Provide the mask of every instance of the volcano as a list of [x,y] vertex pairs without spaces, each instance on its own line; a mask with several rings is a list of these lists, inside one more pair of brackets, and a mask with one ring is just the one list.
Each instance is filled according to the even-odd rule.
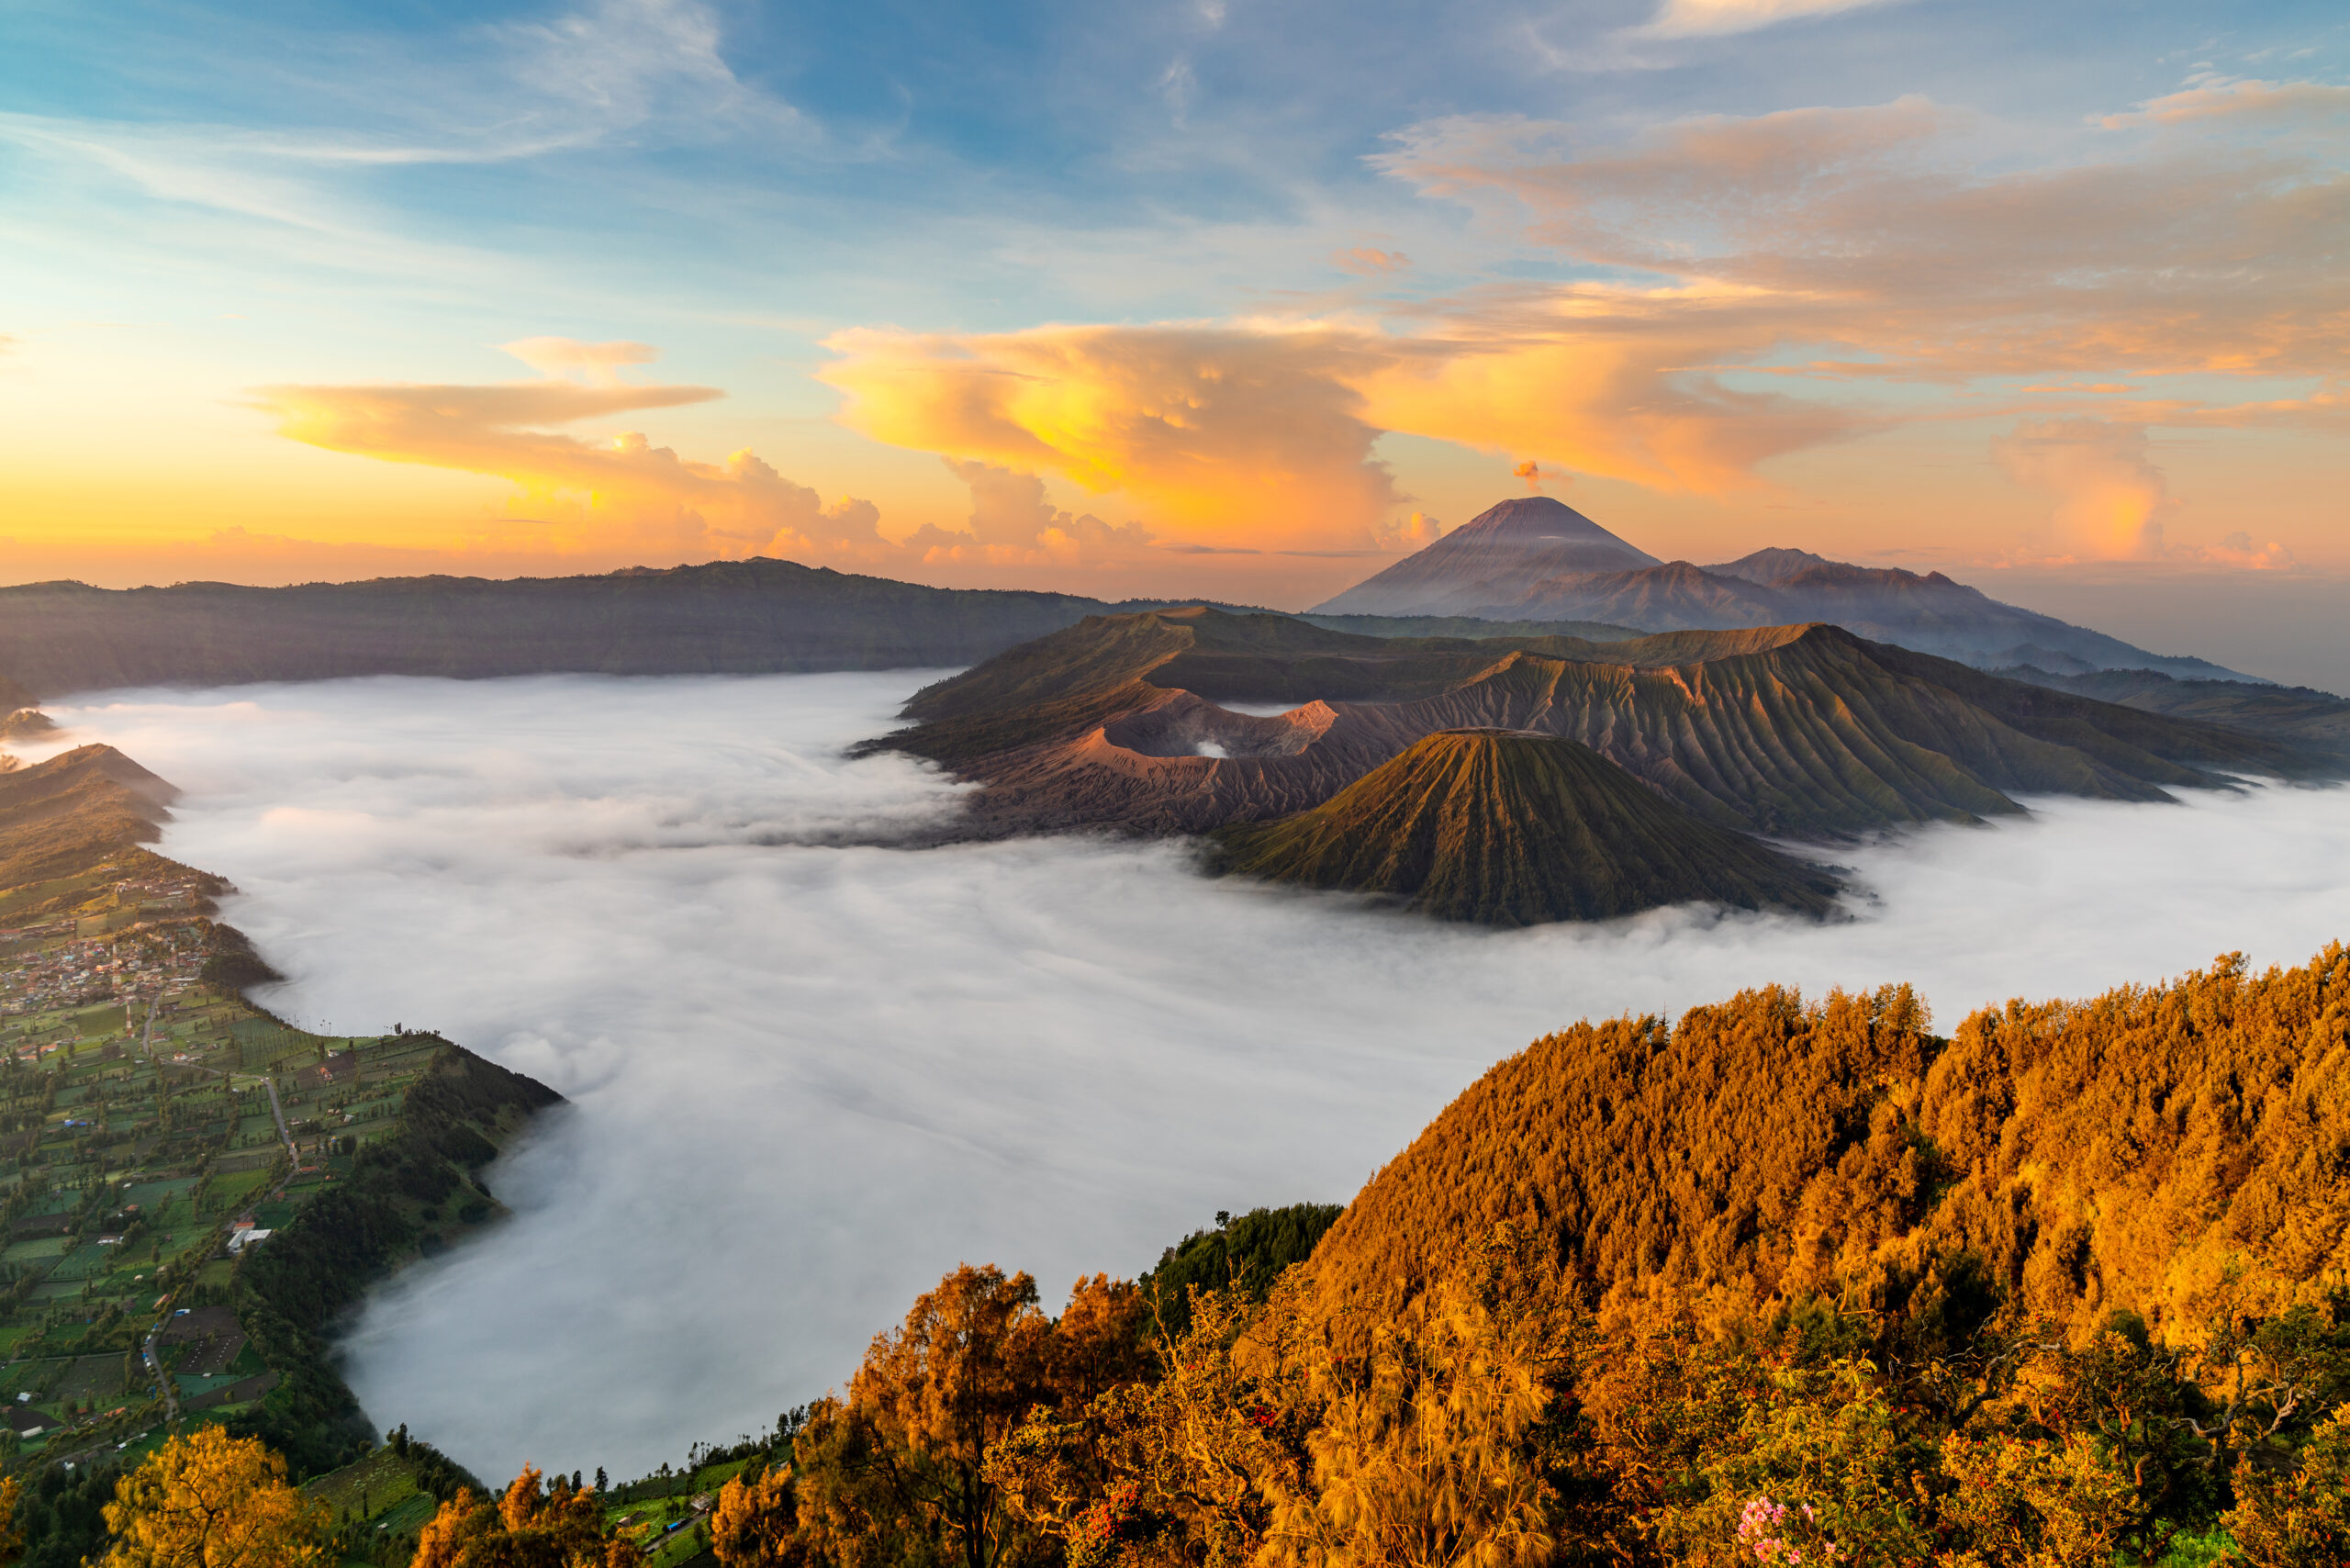
[[1589,747],[1561,736],[1501,729],[1457,729],[1429,734],[1318,807],[1274,822],[1225,828],[1214,835],[1213,857],[1222,869],[1275,881],[1381,895],[1437,918],[1506,926],[1616,917],[1673,903],[1707,901],[1749,909],[1775,906],[1820,915],[1832,909],[1837,884],[1830,876],[1737,833],[1714,826],[1662,796]]
[[1522,598],[1533,584],[1550,579],[1630,572],[1662,564],[1564,504],[1545,495],[1506,499],[1431,544],[1316,608],[1313,614],[1476,614],[1482,608]]

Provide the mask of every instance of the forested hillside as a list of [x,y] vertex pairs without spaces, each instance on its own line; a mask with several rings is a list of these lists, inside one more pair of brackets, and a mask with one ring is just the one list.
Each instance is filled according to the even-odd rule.
[[1438,1272],[1463,1238],[1508,1222],[1541,1238],[1572,1287],[1610,1324],[1628,1327],[1696,1311],[1725,1319],[1822,1295],[1878,1314],[1947,1312],[1963,1297],[2050,1319],[2078,1334],[2117,1308],[2142,1314],[2157,1336],[2184,1331],[2232,1268],[2273,1307],[2322,1292],[2350,1265],[2350,954],[2336,945],[2304,967],[2253,974],[2237,957],[2162,985],[2123,988],[2080,1002],[2013,1002],[1971,1014],[1944,1040],[1906,989],[1806,1001],[1772,987],[1684,1014],[1580,1023],[1497,1066],[1466,1092],[1358,1196],[1315,1256],[1315,1275],[1331,1299],[1369,1298]]
[[[2313,1568],[2350,1562],[2350,954],[2334,946],[2303,968],[2254,974],[2236,958],[2165,984],[1977,1012],[1943,1039],[1906,987],[1805,1001],[1770,987],[1684,1015],[1577,1024],[1493,1070],[1362,1192],[1305,1260],[1274,1280],[1192,1281],[1181,1322],[1106,1277],[1080,1282],[1061,1317],[1046,1317],[1028,1277],[963,1267],[925,1295],[799,1434],[728,1484],[713,1515],[715,1553],[727,1567],[890,1562],[1088,1567],[1785,1563]],[[1164,1259],[1221,1256],[1222,1227]]]

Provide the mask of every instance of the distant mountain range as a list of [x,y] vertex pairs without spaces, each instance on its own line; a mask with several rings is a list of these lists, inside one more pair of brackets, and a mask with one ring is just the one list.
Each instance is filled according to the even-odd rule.
[[[491,579],[436,577],[265,588],[204,582],[114,591],[67,581],[0,588],[0,736],[8,712],[77,691],[146,685],[216,685],[392,674],[471,678],[554,672],[647,675],[876,669],[968,665],[1088,616],[1198,602],[1147,599],[1113,602],[1054,592],[940,588],[760,558],[558,578]],[[1482,621],[1335,616],[1329,623],[1378,635],[1439,635]],[[1563,633],[1598,640],[1639,635],[1636,629],[1579,621],[1499,628],[1518,634]]]
[[87,689],[156,684],[209,685],[390,674],[471,678],[560,671],[621,674],[749,673],[962,665],[1107,608],[1098,600],[1045,592],[943,589],[760,559],[586,577],[499,580],[435,577],[263,588],[206,582],[116,591],[62,582],[0,588],[0,672],[46,699]]
[[[867,669],[971,664],[1091,615],[1172,608],[1199,600],[1136,599],[1115,602],[1051,592],[943,588],[757,558],[557,578],[413,577],[264,588],[203,582],[113,591],[68,581],[0,588],[0,708],[24,710],[39,699],[109,688],[301,680],[383,674],[473,678],[563,671],[635,675]],[[2163,655],[1996,600],[1941,576],[1840,565],[1797,550],[1765,550],[1712,567],[1659,562],[1559,502],[1540,497],[1512,499],[1297,620],[1328,629],[1387,637],[1561,635],[1600,644],[1661,632],[1832,622],[1863,636],[1989,668],[2029,666],[2057,676],[2142,668],[2189,680],[2252,680],[2199,659]]]
[[1499,620],[1595,620],[1657,632],[1830,622],[1865,637],[1988,668],[2028,666],[2061,675],[2124,668],[2152,669],[2180,678],[2256,680],[2199,658],[2154,654],[2101,633],[2001,602],[1944,576],[1846,565],[1799,550],[1773,548],[1710,566],[1658,561],[1551,497],[1526,497],[1505,501],[1427,547],[1319,606],[1313,615],[1471,616]]
[[[2019,812],[2015,793],[2056,792],[2114,800],[2166,800],[2168,788],[2219,782],[2209,769],[2321,773],[2338,764],[2234,728],[2143,711],[1991,675],[1822,625],[1674,633],[1606,644],[1561,636],[1402,639],[1344,634],[1275,615],[1238,615],[1203,608],[1088,618],[917,693],[904,711],[915,726],[868,745],[933,758],[981,783],[952,833],[968,837],[1102,828],[1151,834],[1201,834],[1292,817],[1282,833],[1225,834],[1232,863],[1283,878],[1451,904],[1472,917],[1516,922],[1536,906],[1572,907],[1583,897],[1561,857],[1590,853],[1585,826],[1618,840],[1594,874],[1598,885],[1638,883],[1614,870],[1662,856],[1649,885],[1662,887],[1673,859],[1705,858],[1722,879],[1708,896],[1725,900],[1739,859],[1693,829],[1832,841],[1895,825]],[[1436,733],[1467,729],[1525,732],[1570,739],[1613,765],[1602,774],[1552,757],[1505,789],[1470,799],[1451,796],[1460,769],[1424,758],[1340,809],[1334,799]],[[1547,860],[1531,871],[1482,849],[1460,870],[1474,888],[1432,894],[1405,842],[1446,821],[1462,823],[1454,847],[1505,841]],[[1613,783],[1621,773],[1689,817],[1633,815]],[[1295,703],[1273,716],[1236,711],[1224,703]],[[1538,798],[1555,831],[1524,826]],[[1515,876],[1544,883],[1523,899],[1505,885]]]

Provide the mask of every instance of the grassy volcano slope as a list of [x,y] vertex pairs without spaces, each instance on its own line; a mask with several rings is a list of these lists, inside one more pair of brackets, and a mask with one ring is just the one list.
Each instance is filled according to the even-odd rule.
[[1273,880],[1387,895],[1436,917],[1507,926],[1614,917],[1679,902],[1711,901],[1752,909],[1774,904],[1822,914],[1833,906],[1834,879],[1739,834],[1703,823],[1579,743],[1553,736],[1496,730],[1461,730],[1430,734],[1317,808],[1271,823],[1222,830],[1215,837],[1224,868]]
[[1987,677],[1959,664],[1866,642],[1835,627],[1819,625],[1733,633],[1676,633],[1646,641],[1669,646],[1685,638],[1726,650],[1713,656],[1642,667],[1519,655],[1443,698],[1366,717],[1430,729],[1480,725],[1538,729],[1578,738],[1718,826],[1828,838],[1908,822],[1970,820],[2020,811],[2007,791],[2064,793],[2096,799],[2163,801],[2167,788],[2215,783],[2199,765],[2281,770],[2292,755],[2273,743],[2215,726],[2170,721]]
[[1867,1311],[1970,1316],[1997,1298],[2084,1330],[2121,1307],[2142,1312],[2156,1328],[2192,1318],[2232,1262],[2244,1269],[2246,1312],[2322,1293],[2350,1264],[2350,952],[2334,943],[2301,969],[2250,974],[2238,955],[2165,985],[2123,987],[2082,1002],[2012,1002],[1977,1012],[1941,1040],[1906,986],[1811,1002],[1775,986],[1689,1011],[1673,1026],[1655,1016],[1579,1023],[1497,1065],[1449,1105],[1362,1190],[1313,1255],[1316,1288],[1332,1306],[1410,1290],[1506,1220],[1550,1239],[1569,1276],[1612,1323],[1726,1316],[1822,1294]]
[[10,887],[71,875],[118,850],[161,838],[161,823],[169,817],[163,804],[177,793],[173,787],[113,747],[96,745],[79,747],[31,767],[0,773],[0,887]]

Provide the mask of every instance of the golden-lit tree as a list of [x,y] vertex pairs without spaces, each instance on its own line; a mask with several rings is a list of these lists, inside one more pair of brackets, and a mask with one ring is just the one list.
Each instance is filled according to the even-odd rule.
[[726,1482],[717,1498],[711,1520],[711,1547],[723,1568],[773,1568],[804,1560],[804,1551],[796,1550],[797,1496],[790,1465],[774,1465],[755,1474],[739,1474]]
[[1071,1564],[1202,1562],[1214,1568],[1339,1568],[1343,1565],[1509,1568],[1555,1562],[1583,1529],[1571,1518],[1568,1390],[1581,1352],[1579,1326],[1524,1239],[1505,1227],[1458,1273],[1394,1309],[1336,1326],[1316,1321],[1303,1278],[1284,1278],[1259,1305],[1243,1290],[1194,1293],[1188,1332],[1164,1348],[1156,1381],[1114,1387],[1082,1408],[1039,1412],[998,1452],[990,1468],[1015,1511],[1063,1542]]
[[287,1483],[285,1462],[257,1439],[233,1439],[218,1426],[206,1426],[186,1436],[173,1438],[117,1484],[115,1499],[103,1512],[114,1539],[103,1568],[327,1568],[334,1561],[327,1544],[330,1511]]
[[2225,1518],[2239,1550],[2234,1561],[2247,1568],[2335,1568],[2350,1560],[2350,1406],[2317,1425],[2306,1446],[2288,1467],[2263,1468],[2247,1460],[2239,1465],[2236,1478],[2237,1506]]
[[898,1330],[877,1337],[851,1383],[847,1401],[819,1401],[797,1443],[800,1537],[811,1551],[844,1565],[887,1562],[934,1562],[984,1568],[1025,1561],[1033,1554],[1034,1536],[1005,1512],[983,1468],[988,1454],[1048,1392],[1051,1325],[1039,1309],[1032,1277],[965,1264],[919,1298]]
[[633,1568],[643,1558],[635,1545],[614,1537],[605,1525],[599,1495],[592,1489],[575,1489],[559,1474],[549,1488],[535,1467],[527,1467],[495,1501],[464,1489],[441,1506],[420,1533],[410,1568]]

